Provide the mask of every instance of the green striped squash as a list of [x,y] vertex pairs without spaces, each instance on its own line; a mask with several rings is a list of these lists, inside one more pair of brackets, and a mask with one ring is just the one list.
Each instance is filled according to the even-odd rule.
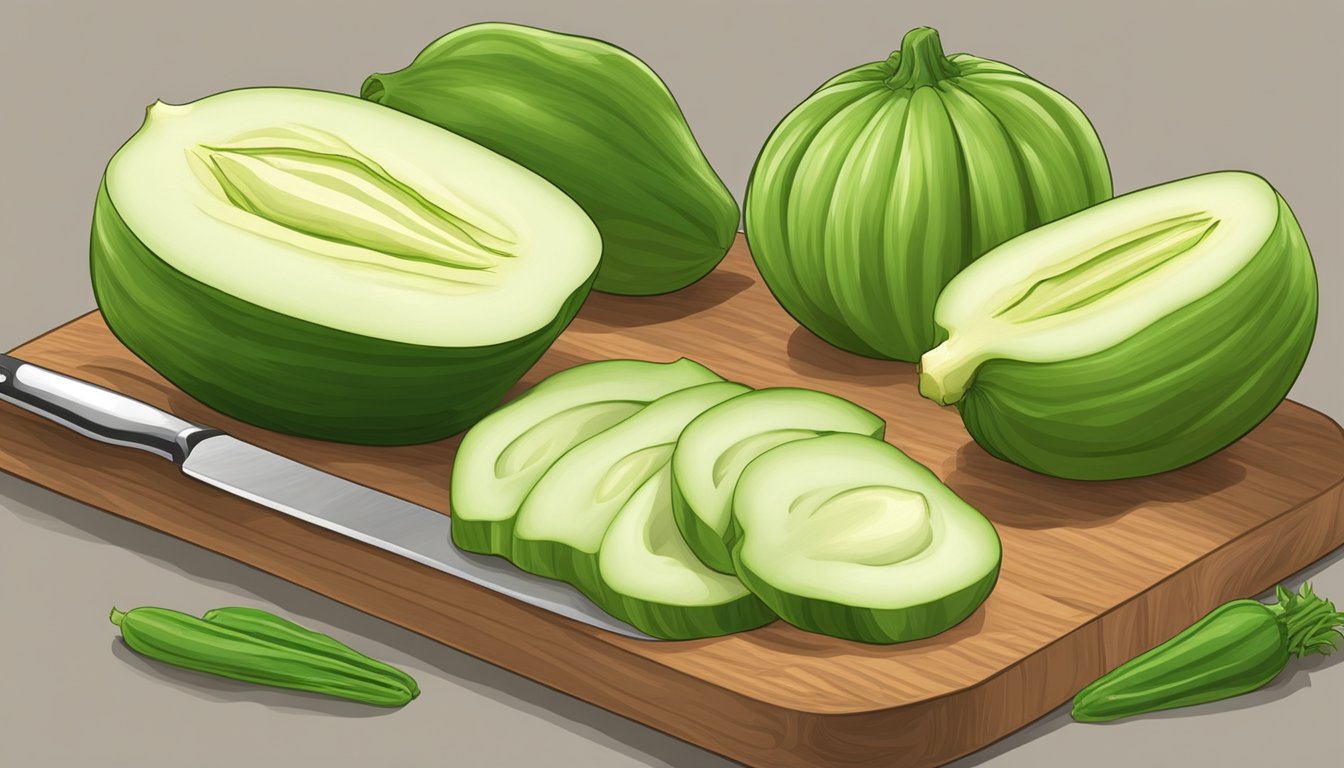
[[1008,65],[964,54],[944,55],[936,29],[916,28],[905,36],[900,49],[882,61],[862,65],[830,79],[783,119],[767,141],[752,170],[745,202],[745,231],[758,268],[777,300],[797,321],[832,345],[866,356],[913,361],[944,338],[933,321],[933,306],[944,284],[983,253],[1011,237],[1112,196],[1109,168],[1098,137],[1083,113],[1065,97]]
[[712,272],[737,237],[739,206],[707,161],[671,92],[654,71],[631,53],[604,41],[508,23],[480,23],[457,29],[430,43],[405,69],[368,76],[361,89],[361,97],[410,114],[473,140],[543,176],[576,201],[598,226],[604,248],[594,290],[623,295],[658,295],[683,288]]

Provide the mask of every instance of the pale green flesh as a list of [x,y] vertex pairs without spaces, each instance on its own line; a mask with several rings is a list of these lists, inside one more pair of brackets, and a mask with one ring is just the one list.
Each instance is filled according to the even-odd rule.
[[853,434],[832,434],[782,445],[759,457],[744,472],[735,491],[733,514],[741,529],[738,556],[744,567],[782,593],[849,606],[886,610],[930,604],[983,581],[999,565],[1000,545],[992,525],[927,470],[885,442]]
[[1211,292],[1246,265],[1273,230],[1278,211],[1276,193],[1261,178],[1241,172],[1223,172],[1190,178],[1124,195],[1025,233],[990,251],[953,279],[940,295],[935,311],[936,322],[950,333],[947,341],[925,354],[920,362],[920,392],[944,405],[960,400],[980,364],[994,357],[1041,363],[1072,359],[1107,349]]
[[1141,228],[1109,241],[1074,259],[1056,266],[1060,271],[1031,285],[1020,298],[992,315],[1013,323],[1026,322],[1085,307],[1130,284],[1175,259],[1185,255],[1218,226],[1219,222],[1205,215],[1195,214]]
[[822,433],[843,432],[880,436],[885,428],[882,419],[844,399],[816,391],[791,388],[770,388],[747,393],[708,410],[689,425],[680,438],[673,460],[674,479],[687,505],[706,526],[723,536],[730,528],[732,492],[742,471],[753,459],[770,449],[791,441],[814,437]]
[[636,450],[620,459],[604,473],[601,480],[594,489],[591,502],[596,505],[602,505],[619,498],[627,498],[630,488],[637,486],[669,462],[675,443],[669,442],[650,446]]
[[109,198],[126,224],[158,258],[185,275],[252,304],[324,326],[374,338],[427,346],[472,347],[508,342],[544,327],[596,271],[602,246],[596,228],[572,200],[536,174],[461,137],[395,111],[353,97],[301,89],[261,88],[225,92],[184,106],[153,104],[140,131],[113,156],[105,177]]
[[[285,146],[277,136],[271,147],[257,148],[200,145],[188,151],[205,166],[225,198],[237,208],[317,239],[362,248],[413,261],[426,261],[466,270],[490,270],[498,267],[501,259],[511,257],[508,239],[461,220],[406,187],[349,146],[339,153]],[[312,243],[319,250],[323,242]]]
[[748,463],[757,456],[773,447],[799,439],[817,436],[817,432],[804,429],[774,429],[751,435],[737,442],[724,451],[714,462],[712,472],[712,482],[716,490],[722,490],[726,479],[731,477],[735,480]]
[[865,565],[891,565],[913,558],[933,541],[928,502],[919,492],[891,486],[875,485],[856,487],[836,486],[814,490],[799,497],[789,507],[788,526],[796,551],[811,559],[859,563]]
[[609,524],[631,495],[669,460],[676,440],[686,424],[705,409],[747,390],[743,385],[722,382],[693,387],[662,397],[633,416],[571,449],[548,469],[522,503],[513,529],[515,540],[556,542],[583,553],[596,554]]
[[609,400],[582,404],[562,410],[532,426],[507,445],[495,463],[494,478],[499,480],[526,473],[533,469],[544,471],[552,461],[574,445],[624,420],[645,406],[646,402],[618,400]]
[[512,517],[536,482],[551,465],[571,448],[621,422],[663,396],[682,389],[721,380],[717,375],[693,361],[683,359],[670,363],[621,360],[603,361],[575,367],[552,375],[509,404],[481,420],[465,435],[454,462],[451,482],[452,516],[465,520],[502,521]]
[[602,539],[599,552],[599,573],[605,585],[611,590],[635,599],[666,605],[692,607],[722,605],[748,596],[748,590],[734,577],[719,573],[703,565],[690,550],[676,527],[671,510],[671,475],[669,466],[665,463],[637,489],[616,515]]

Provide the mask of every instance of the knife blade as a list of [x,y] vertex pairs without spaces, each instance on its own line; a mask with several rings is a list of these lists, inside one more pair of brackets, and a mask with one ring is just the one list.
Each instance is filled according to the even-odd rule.
[[496,557],[464,552],[451,543],[449,516],[306,465],[208,427],[181,418],[106,388],[58,373],[0,353],[0,399],[102,442],[144,450],[175,462],[187,476],[263,506],[398,555],[547,611],[628,637],[654,639],[606,613],[568,584],[531,575]]

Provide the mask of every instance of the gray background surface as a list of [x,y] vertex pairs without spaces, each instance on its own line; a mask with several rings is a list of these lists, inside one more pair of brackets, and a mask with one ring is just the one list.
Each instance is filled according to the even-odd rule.
[[[1321,283],[1320,323],[1314,348],[1291,397],[1344,421],[1344,258],[1340,256],[1344,117],[1335,51],[1344,8],[1337,0],[1270,4],[1261,2],[993,3],[690,3],[406,2],[56,3],[4,1],[0,27],[0,71],[6,72],[0,196],[0,349],[7,349],[94,306],[86,275],[88,222],[101,168],[155,99],[178,103],[241,85],[291,85],[354,92],[368,73],[399,68],[437,35],[473,21],[508,20],[607,39],[641,55],[675,92],[708,157],[740,200],[754,155],[774,124],[818,83],[847,67],[885,57],[909,27],[938,26],[948,49],[1008,61],[1071,97],[1091,117],[1107,149],[1117,193],[1208,170],[1242,168],[1266,176],[1292,205],[1312,247]],[[720,765],[717,757],[223,558],[0,474],[0,592],[5,620],[0,721],[6,764],[33,766],[112,765],[499,765]],[[956,765],[1014,766],[1253,765],[1335,760],[1344,678],[1342,655],[1301,663],[1262,692],[1229,702],[1107,726],[1072,725],[1062,710]],[[249,604],[276,610],[413,671],[425,690],[415,705],[389,713],[304,695],[256,689],[149,664],[122,647],[104,616],[112,605],[162,604],[199,612],[222,603]],[[1339,551],[1306,572],[1322,593],[1344,603],[1344,564]]]

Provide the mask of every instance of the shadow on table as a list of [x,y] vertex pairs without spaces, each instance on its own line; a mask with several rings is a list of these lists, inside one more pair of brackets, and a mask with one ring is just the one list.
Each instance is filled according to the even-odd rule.
[[[722,767],[738,765],[697,747],[544,686],[260,571],[143,526],[132,523],[0,472],[0,495],[18,503],[10,505],[16,516],[28,524],[86,541],[114,546],[196,582],[237,593],[241,603],[254,602],[305,625],[321,624],[340,629],[342,641],[411,673],[432,670],[454,684],[579,735],[642,764],[655,765]],[[121,662],[199,698],[224,702],[255,701],[278,711],[320,712],[342,717],[380,717],[397,712],[304,692],[264,688],[159,664],[133,653],[120,639],[113,639],[110,653]],[[203,611],[214,606],[164,606]],[[127,595],[125,608],[135,602],[134,595]]]
[[989,516],[996,525],[1025,529],[1097,526],[1139,507],[1150,504],[1189,502],[1221,492],[1240,483],[1246,477],[1246,468],[1224,451],[1183,468],[1179,472],[1124,479],[1082,482],[1057,478],[1033,472],[992,456],[969,439],[956,453],[954,469],[945,476],[944,482],[963,499]]
[[842,350],[830,344],[800,325],[790,334],[787,345],[789,367],[796,373],[806,376],[849,383],[857,383],[867,386],[890,386],[917,387],[918,375],[914,364],[865,357]]
[[718,306],[751,287],[753,280],[748,276],[723,270],[716,270],[687,287],[670,293],[651,296],[627,296],[596,292],[589,295],[576,318],[574,328],[586,331],[601,331],[643,326],[675,321],[701,313]]

